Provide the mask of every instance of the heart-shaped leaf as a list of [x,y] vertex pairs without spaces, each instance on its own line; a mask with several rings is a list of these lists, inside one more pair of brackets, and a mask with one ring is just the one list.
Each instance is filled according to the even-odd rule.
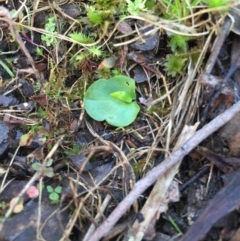
[[91,85],[87,90],[84,97],[84,105],[87,113],[94,119],[98,121],[102,121],[106,120],[109,124],[114,126],[121,127],[126,126],[132,123],[135,119],[140,109],[138,105],[135,100],[136,99],[135,86],[135,81],[128,77],[120,75],[111,78],[107,80],[103,79],[98,80]]

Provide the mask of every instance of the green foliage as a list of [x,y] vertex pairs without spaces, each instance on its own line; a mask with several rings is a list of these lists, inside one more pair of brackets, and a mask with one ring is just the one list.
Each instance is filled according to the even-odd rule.
[[[161,0],[161,2],[166,6],[161,8],[162,13],[166,19],[174,19],[172,20],[183,18],[189,15],[190,15],[192,8],[196,7],[201,1],[202,0],[175,0],[171,1],[165,0]],[[208,0],[210,1],[212,0]]]
[[89,53],[91,57],[97,57],[97,58],[103,55],[103,53],[101,49],[99,48],[101,47],[96,46],[92,46],[88,48],[89,52]]
[[174,77],[178,74],[181,74],[183,70],[185,63],[187,60],[188,59],[180,55],[168,55],[166,61],[164,65],[165,66],[165,70],[167,73],[167,75]]
[[62,187],[60,186],[55,187],[57,188],[53,188],[53,187],[49,185],[45,188],[47,188],[47,190],[50,194],[49,193],[49,198],[52,202],[56,204],[58,203],[60,199],[60,195],[58,195],[62,193]]
[[81,150],[82,149],[78,146],[80,145],[78,145],[75,143],[74,143],[72,148],[70,148],[70,149],[65,151],[65,154],[69,156],[70,155],[74,155],[78,154]]
[[136,99],[135,86],[135,81],[128,77],[122,75],[118,75],[111,78],[107,80],[103,79],[98,80],[91,85],[87,90],[84,97],[84,105],[87,113],[94,119],[98,121],[102,121],[106,120],[109,124],[114,126],[121,127],[126,126],[132,123],[135,119],[140,109],[138,105],[135,100]]
[[[164,65],[168,75],[175,77],[177,74],[181,74],[188,56],[189,47],[188,42],[191,38],[180,34],[171,34],[170,39],[169,46],[174,54],[167,56],[166,61]],[[193,10],[201,1],[199,0],[175,0],[171,1],[165,0],[161,0],[161,5],[160,9],[166,19],[177,20],[183,25],[188,26],[192,24],[192,18],[185,18],[192,14]]]
[[139,13],[147,10],[145,6],[146,2],[146,0],[136,0],[132,1],[128,0],[128,9],[127,7],[128,12],[129,12],[134,15],[138,15]]
[[87,15],[89,19],[92,23],[97,25],[103,23],[103,19],[100,12],[96,10],[96,8],[92,6],[91,6],[87,8]]
[[[46,176],[50,178],[54,176],[53,168],[51,167],[52,163],[52,159],[49,159],[47,163],[45,169],[44,167],[43,174],[41,175]],[[41,170],[42,164],[37,162],[36,162],[31,165],[33,169],[33,170],[37,171]]]
[[46,46],[50,47],[51,45],[55,45],[57,42],[57,40],[52,34],[58,33],[56,31],[56,25],[54,17],[49,17],[47,23],[45,25],[45,30],[51,33],[49,34],[45,34],[47,35],[42,34],[41,36],[41,40],[45,42]]
[[126,3],[125,4],[125,0],[91,0],[91,2],[95,3],[96,9],[101,10],[107,10],[111,11],[112,14],[115,14],[119,8],[120,11],[123,11],[125,7]]
[[43,50],[41,48],[37,47],[36,50],[36,54],[39,56],[43,56]]
[[73,65],[76,65],[76,63],[85,61],[86,60],[93,58],[99,58],[104,56],[104,52],[99,48],[101,47],[94,45],[96,46],[92,46],[88,48],[87,48],[70,60]]
[[[229,3],[231,1],[229,0],[204,0],[202,1],[210,7],[210,8],[223,7]],[[224,10],[227,10],[225,7]]]
[[169,45],[171,48],[172,52],[174,52],[178,51],[186,53],[188,49],[188,44],[187,42],[190,38],[186,36],[180,35],[173,35],[170,40]]
[[79,41],[77,42],[85,44],[92,43],[94,42],[94,39],[93,38],[86,35],[80,32],[76,32],[69,34],[69,37],[76,41]]
[[152,10],[156,5],[156,1],[154,0],[148,0],[147,2],[146,0],[145,6],[148,10]]

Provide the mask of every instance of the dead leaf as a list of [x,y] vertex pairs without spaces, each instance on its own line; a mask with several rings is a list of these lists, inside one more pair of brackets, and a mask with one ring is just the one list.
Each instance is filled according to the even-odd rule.
[[47,95],[35,95],[31,96],[31,99],[35,101],[41,105],[42,106],[46,106],[48,103],[48,99]]
[[21,136],[19,144],[21,146],[27,146],[31,145],[33,138],[32,134],[28,133],[29,134],[25,134]]
[[24,208],[23,204],[24,200],[21,198],[17,204],[16,206],[15,204],[18,199],[17,197],[15,198],[13,198],[10,202],[10,206],[11,208],[14,204],[15,206],[13,210],[13,213],[20,213],[23,209]]
[[128,34],[132,32],[132,28],[131,27],[126,21],[124,21],[120,22],[117,26],[117,30],[123,34]]

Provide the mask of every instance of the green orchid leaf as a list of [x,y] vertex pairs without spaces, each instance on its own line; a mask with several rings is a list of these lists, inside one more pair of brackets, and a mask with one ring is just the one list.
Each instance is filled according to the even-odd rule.
[[137,115],[140,110],[140,108],[136,102],[135,84],[135,80],[125,76],[119,75],[111,78],[107,80],[103,79],[98,80],[91,85],[87,90],[84,97],[84,104],[86,111],[89,115],[89,116],[98,121],[102,121],[106,120],[109,124],[114,126],[121,127],[126,126],[132,123],[135,119]]
[[130,95],[124,91],[117,91],[112,93],[111,92],[110,96],[123,101],[128,102],[126,103],[131,103],[132,101],[132,99]]

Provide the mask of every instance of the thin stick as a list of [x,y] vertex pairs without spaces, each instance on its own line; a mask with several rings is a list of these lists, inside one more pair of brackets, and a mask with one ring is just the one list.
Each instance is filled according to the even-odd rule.
[[162,175],[174,165],[177,163],[186,155],[200,143],[206,138],[216,131],[234,117],[240,110],[240,101],[239,101],[223,113],[218,116],[198,131],[187,141],[179,148],[168,158],[167,158],[160,164],[154,168],[143,178],[137,182],[132,190],[119,204],[113,211],[105,221],[97,228],[89,240],[93,241],[97,241],[106,236],[116,223],[126,212],[130,207],[143,192],[150,186]]

